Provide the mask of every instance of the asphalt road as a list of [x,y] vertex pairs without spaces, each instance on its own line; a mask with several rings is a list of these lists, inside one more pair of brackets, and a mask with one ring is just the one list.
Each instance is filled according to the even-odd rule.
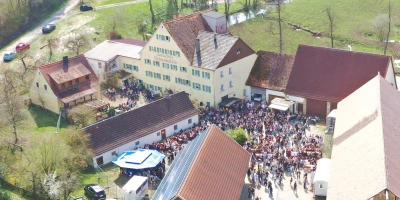
[[[60,20],[71,15],[82,13],[79,11],[71,11],[78,3],[79,5],[80,0],[70,0],[65,6],[49,18],[36,27],[31,31],[22,36],[21,38],[14,42],[10,44],[1,52],[0,53],[0,66],[4,64],[3,59],[5,52],[14,51],[16,46],[19,42],[25,42],[30,44],[34,42],[42,33],[41,28],[47,24],[55,24]],[[146,1],[148,0],[135,0],[137,1],[132,1],[113,4],[106,5],[95,7],[96,10],[120,6],[137,3]]]

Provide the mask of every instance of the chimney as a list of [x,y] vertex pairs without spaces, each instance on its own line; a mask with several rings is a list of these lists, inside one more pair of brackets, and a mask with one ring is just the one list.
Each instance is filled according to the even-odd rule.
[[179,18],[179,13],[175,13],[174,15],[173,13],[173,19],[175,19]]
[[198,53],[199,55],[200,51],[200,39],[198,38],[196,38],[196,53]]
[[63,63],[64,65],[68,65],[68,56],[64,56],[63,59]]
[[218,34],[214,33],[214,41],[215,49],[219,48],[218,47],[217,40],[217,35]]

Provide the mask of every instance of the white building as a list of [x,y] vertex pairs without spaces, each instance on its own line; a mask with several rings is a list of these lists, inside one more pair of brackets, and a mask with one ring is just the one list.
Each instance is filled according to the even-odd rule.
[[136,147],[142,147],[146,144],[149,144],[163,140],[184,129],[191,127],[199,122],[198,113],[186,93],[180,92],[169,97],[161,99],[149,104],[105,120],[84,128],[84,131],[89,134],[91,147],[94,153],[93,162],[95,167],[102,164],[111,162],[118,154],[124,151],[132,150]]

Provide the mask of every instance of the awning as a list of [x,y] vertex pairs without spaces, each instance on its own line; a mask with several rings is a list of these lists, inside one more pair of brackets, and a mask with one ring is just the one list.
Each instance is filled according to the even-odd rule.
[[229,107],[239,101],[241,101],[241,99],[233,97],[229,98],[228,98],[221,101],[218,105],[224,107]]
[[97,92],[97,90],[93,88],[88,89],[83,91],[75,90],[68,91],[64,93],[61,99],[62,102],[65,103],[69,103],[80,98],[93,94]]
[[289,106],[286,106],[274,104],[270,104],[269,107],[270,108],[284,111],[288,110]]

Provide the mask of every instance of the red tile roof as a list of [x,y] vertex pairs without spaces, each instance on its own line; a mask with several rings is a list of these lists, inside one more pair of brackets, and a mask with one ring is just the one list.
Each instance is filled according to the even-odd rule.
[[303,45],[299,45],[295,58],[293,67],[285,92],[290,95],[318,100],[337,103],[360,87],[378,74],[378,70],[383,77],[386,77],[387,72],[391,62],[391,57],[382,55],[327,48]]
[[293,65],[294,57],[289,55],[270,52],[262,51],[257,52],[258,56],[256,61],[245,84],[249,86],[257,87],[279,91],[284,91],[286,87],[290,74]]
[[[99,83],[98,77],[96,75],[86,59],[83,54],[68,59],[68,65],[64,65],[62,60],[60,61],[41,66],[39,69],[41,73],[54,93],[58,98],[63,99],[63,102],[69,102],[76,99],[95,92],[95,90],[91,88]],[[59,90],[57,87],[57,83],[63,83],[89,74],[89,80],[81,83],[76,84],[71,87],[69,87]]]
[[206,133],[201,133],[207,135],[197,153],[197,155],[185,178],[177,194],[187,200],[210,199],[227,200],[239,199],[240,197],[249,163],[250,158],[250,154],[224,132],[216,126],[212,124]]
[[206,31],[213,32],[208,24],[201,15],[211,10],[205,10],[203,11],[197,12],[186,16],[164,22],[163,24],[179,47],[183,53],[190,62],[193,62],[193,58],[194,56],[196,39],[199,31],[201,30]]

